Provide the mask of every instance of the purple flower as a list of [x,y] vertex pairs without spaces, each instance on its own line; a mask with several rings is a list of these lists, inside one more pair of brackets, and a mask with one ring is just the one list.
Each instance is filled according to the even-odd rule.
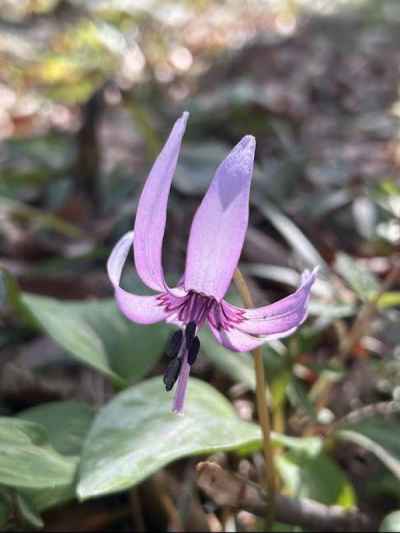
[[[178,380],[173,409],[177,412],[182,412],[190,370],[199,350],[199,342],[196,333],[204,324],[208,325],[218,342],[233,351],[246,351],[251,350],[270,340],[285,337],[294,332],[305,320],[311,287],[316,277],[316,271],[303,273],[300,286],[294,293],[270,305],[252,309],[245,309],[232,305],[223,299],[230,284],[240,256],[248,224],[250,188],[254,162],[255,138],[248,134],[238,143],[218,168],[214,178],[193,219],[188,244],[185,273],[177,287],[169,288],[165,280],[162,264],[162,245],[166,221],[168,197],[188,116],[186,111],[176,122],[168,139],[151,170],[138,203],[134,231],[124,235],[114,248],[108,261],[108,275],[115,289],[115,296],[119,309],[128,319],[141,324],[149,324],[164,320],[178,326],[184,334],[178,332],[172,337],[169,352],[171,360],[164,377],[164,383],[169,391]],[[121,274],[132,244],[137,273],[145,284],[157,293],[151,296],[142,296],[129,293],[120,287]]]

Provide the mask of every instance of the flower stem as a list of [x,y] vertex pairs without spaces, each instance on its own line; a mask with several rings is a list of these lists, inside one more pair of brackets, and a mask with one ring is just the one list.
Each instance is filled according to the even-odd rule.
[[[251,352],[254,358],[256,382],[256,391],[257,413],[263,436],[263,448],[265,464],[265,473],[264,484],[267,492],[266,523],[266,530],[271,530],[274,520],[276,486],[271,438],[271,426],[267,398],[268,391],[265,376],[264,366],[261,348],[257,348]],[[238,268],[234,275],[234,282],[246,307],[254,307],[253,300],[249,289],[244,277]]]

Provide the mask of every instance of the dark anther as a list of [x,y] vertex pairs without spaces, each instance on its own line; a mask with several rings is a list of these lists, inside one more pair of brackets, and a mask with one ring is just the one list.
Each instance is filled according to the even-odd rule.
[[175,358],[168,365],[163,377],[163,381],[166,387],[166,391],[170,391],[173,387],[178,378],[182,362],[180,358]]
[[195,337],[196,329],[196,324],[193,320],[187,324],[185,331],[186,346],[189,350],[191,346]]
[[183,340],[183,334],[182,330],[178,330],[172,334],[169,339],[167,345],[165,352],[168,358],[172,359],[176,357],[178,354],[180,350]]
[[198,355],[200,348],[200,341],[198,337],[194,337],[194,338],[190,347],[188,350],[188,364],[192,366],[194,363]]

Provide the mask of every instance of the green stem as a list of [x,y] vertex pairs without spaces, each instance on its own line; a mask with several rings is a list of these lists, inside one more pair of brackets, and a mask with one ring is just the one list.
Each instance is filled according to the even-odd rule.
[[[261,348],[258,348],[252,351],[254,359],[256,382],[256,398],[258,419],[262,430],[263,438],[263,448],[265,464],[265,475],[264,484],[267,492],[266,529],[271,530],[274,521],[276,485],[274,467],[272,442],[271,441],[271,426],[267,398],[268,391],[265,377],[265,373],[262,352]],[[236,269],[234,276],[234,282],[246,307],[254,307],[253,300],[247,284],[240,270]]]

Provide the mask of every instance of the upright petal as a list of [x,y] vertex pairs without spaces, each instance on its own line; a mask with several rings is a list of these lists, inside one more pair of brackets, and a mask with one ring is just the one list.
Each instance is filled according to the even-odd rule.
[[165,319],[169,314],[160,303],[159,298],[160,295],[150,296],[141,296],[130,293],[120,287],[120,281],[124,264],[132,245],[133,232],[129,232],[120,239],[113,249],[107,263],[107,270],[109,278],[114,287],[117,304],[122,313],[130,320],[142,324],[151,324]]
[[248,224],[249,202],[249,195],[254,162],[255,144],[255,138],[247,134],[236,146],[218,168],[214,178],[194,217],[190,233],[186,262],[185,281],[184,285],[186,290],[193,290],[213,297],[220,301],[226,292],[229,286],[240,256]]
[[134,230],[134,253],[136,269],[143,282],[151,288],[160,291],[165,290],[165,283],[162,265],[162,246],[167,214],[167,203],[172,181],[175,171],[188,116],[186,111],[176,122],[165,145],[155,162],[146,181],[144,188],[140,197],[137,209]]

